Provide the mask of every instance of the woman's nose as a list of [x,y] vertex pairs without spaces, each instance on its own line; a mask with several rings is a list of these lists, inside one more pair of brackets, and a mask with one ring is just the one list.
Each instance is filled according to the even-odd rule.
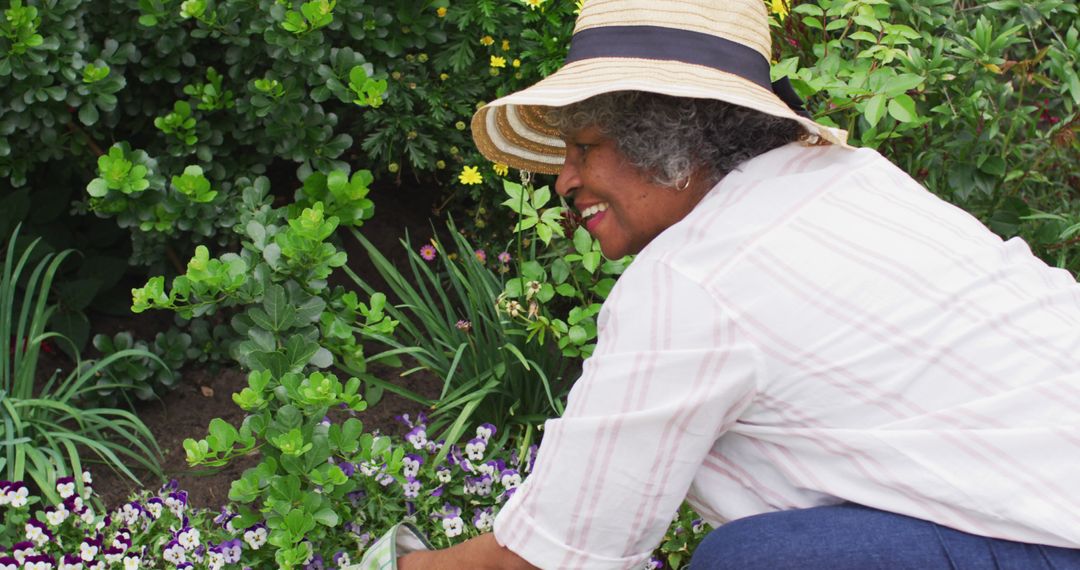
[[573,194],[580,184],[579,172],[570,160],[565,160],[555,183],[555,189],[558,194],[565,198],[570,198]]

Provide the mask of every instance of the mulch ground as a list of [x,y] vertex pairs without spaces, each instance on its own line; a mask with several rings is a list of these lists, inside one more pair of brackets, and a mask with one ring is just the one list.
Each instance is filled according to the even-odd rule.
[[[258,454],[241,458],[222,468],[199,469],[188,466],[183,446],[184,439],[205,437],[208,424],[213,418],[220,418],[239,428],[246,414],[232,400],[232,395],[247,385],[247,374],[235,368],[216,370],[204,369],[187,371],[178,387],[159,401],[145,403],[137,407],[137,413],[154,435],[162,452],[162,466],[167,479],[177,479],[181,489],[188,491],[190,504],[199,507],[217,509],[226,503],[231,482],[240,477],[245,469],[255,466],[259,460]],[[393,418],[404,413],[414,416],[423,409],[421,405],[387,392],[380,402],[358,415],[367,430],[378,430],[383,433],[403,434],[403,426]],[[163,483],[146,472],[139,472],[141,485],[116,472],[99,468],[94,471],[94,487],[107,507],[112,508],[122,504],[134,492],[141,488],[154,488]],[[386,368],[373,370],[382,378],[392,378],[405,387],[428,396],[438,395],[439,380],[430,374],[418,373],[405,378],[397,378],[397,371]]]

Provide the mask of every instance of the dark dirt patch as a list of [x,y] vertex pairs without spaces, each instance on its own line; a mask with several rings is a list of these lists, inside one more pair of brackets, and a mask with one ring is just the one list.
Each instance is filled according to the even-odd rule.
[[[235,426],[242,424],[245,414],[232,400],[232,394],[246,386],[247,374],[237,369],[231,368],[213,372],[207,369],[186,371],[182,383],[159,402],[146,403],[138,407],[137,413],[155,436],[163,454],[162,465],[167,479],[176,479],[189,494],[189,501],[193,506],[216,509],[226,503],[230,483],[241,476],[244,470],[257,464],[260,458],[256,455],[242,458],[225,467],[212,469],[197,469],[188,466],[183,446],[183,439],[205,437],[208,423],[215,418],[221,418]],[[403,434],[402,426],[392,418],[406,412],[413,415],[424,409],[421,405],[388,392],[380,402],[358,416],[369,430],[378,429],[384,433]],[[141,486],[119,474],[98,468],[94,473],[95,487],[105,504],[111,508],[120,504]],[[432,397],[438,393],[438,380],[430,375],[419,373],[396,379],[403,387]],[[150,473],[138,473],[145,488],[153,488],[160,484]],[[398,373],[390,368],[372,370],[382,378],[396,378]]]

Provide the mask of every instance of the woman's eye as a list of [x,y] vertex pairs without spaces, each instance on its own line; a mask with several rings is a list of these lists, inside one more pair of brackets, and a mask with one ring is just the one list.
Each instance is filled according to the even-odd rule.
[[590,149],[592,145],[590,144],[580,143],[576,143],[575,145],[580,153],[585,154]]

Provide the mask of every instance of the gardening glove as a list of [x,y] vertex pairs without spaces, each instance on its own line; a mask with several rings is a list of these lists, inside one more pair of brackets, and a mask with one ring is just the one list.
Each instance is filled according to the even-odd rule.
[[399,523],[394,526],[367,549],[359,564],[345,566],[341,570],[397,570],[397,559],[411,552],[432,549],[422,533],[407,523]]

